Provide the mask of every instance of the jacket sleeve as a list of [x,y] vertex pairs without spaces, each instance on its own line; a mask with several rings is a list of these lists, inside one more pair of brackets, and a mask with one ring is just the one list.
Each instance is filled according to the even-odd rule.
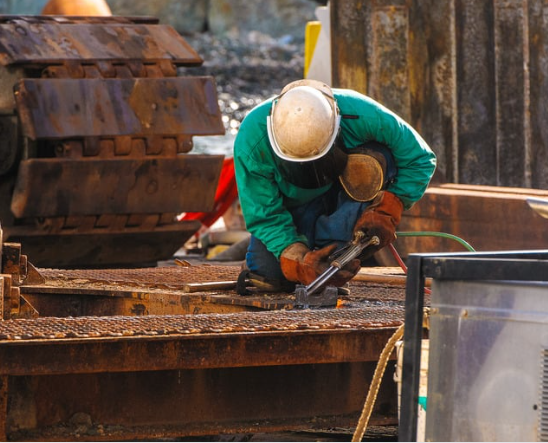
[[415,129],[394,113],[379,105],[377,111],[379,118],[376,139],[386,144],[392,151],[398,171],[395,181],[389,185],[388,189],[400,198],[404,204],[404,208],[408,209],[422,197],[434,173],[436,166],[436,156],[428,145]]
[[430,181],[436,167],[436,157],[434,153],[425,141],[414,128],[393,112],[371,98],[349,90],[342,98],[342,105],[346,108],[341,112],[355,115],[357,118],[345,121],[343,116],[343,124],[346,129],[346,135],[349,146],[356,146],[366,141],[375,140],[385,144],[391,149],[397,168],[397,175],[394,181],[388,186],[388,190],[392,192],[402,200],[405,209],[409,209],[412,205],[422,197]]
[[268,149],[266,132],[258,133],[256,127],[250,127],[244,124],[240,129],[234,145],[234,154],[236,177],[240,202],[247,230],[264,243],[268,250],[278,258],[286,247],[295,242],[307,243],[306,237],[298,234],[291,215],[284,204],[284,199],[275,180],[275,170],[273,164],[263,157],[271,155]]

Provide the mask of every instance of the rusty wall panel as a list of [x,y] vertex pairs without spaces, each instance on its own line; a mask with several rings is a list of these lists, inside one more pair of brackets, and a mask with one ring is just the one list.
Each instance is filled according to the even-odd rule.
[[530,161],[529,154],[529,135],[524,121],[528,112],[528,98],[525,94],[529,79],[524,68],[527,64],[528,54],[528,29],[525,5],[529,0],[495,0],[494,22],[495,28],[496,91],[497,151],[498,162],[497,167],[498,174],[496,184],[503,186],[517,186],[524,185],[530,188],[530,178],[526,172],[526,162]]
[[530,118],[530,147],[531,151],[529,164],[531,177],[531,187],[537,188],[548,189],[548,151],[548,43],[548,1],[530,1],[528,10],[529,34],[529,69],[530,79],[529,83],[530,93],[530,100],[528,114]]
[[370,32],[370,2],[364,2],[353,0],[337,0],[330,2],[331,44],[333,49],[331,54],[332,62],[332,76],[333,86],[354,89],[363,93],[367,93],[368,75],[370,59],[367,42]]
[[131,135],[135,137],[150,135],[221,135],[225,133],[216,97],[215,81],[209,77],[178,77],[176,78],[145,79],[23,79],[15,87],[16,101],[24,135],[33,139],[55,139],[75,137]]
[[410,97],[409,93],[407,53],[408,41],[408,8],[404,6],[392,6],[374,7],[372,11],[372,25],[373,31],[371,40],[373,59],[368,90],[371,96],[380,100],[407,121],[410,116]]
[[112,214],[173,213],[205,211],[212,210],[218,180],[224,157],[220,155],[182,155],[175,157],[162,157],[150,156],[139,159],[89,159],[85,161],[66,159],[33,159],[21,161],[12,200],[11,209],[17,218],[30,217]]
[[335,0],[331,2],[333,62],[333,86],[351,88],[364,92],[399,113],[417,128],[438,155],[439,168],[446,180],[461,183],[505,186],[548,187],[548,179],[543,171],[548,167],[548,131],[545,123],[548,119],[548,61],[548,10],[545,0],[454,0],[447,2],[424,0],[363,2],[358,0]]
[[[527,203],[527,197],[548,198],[548,191],[538,190],[468,185],[458,185],[449,184],[436,187],[430,187],[420,201],[403,215],[398,230],[402,232],[425,231],[450,233],[463,239],[478,251],[525,250],[544,248],[548,247],[548,221],[535,212]],[[464,246],[453,240],[436,237],[400,237],[395,241],[395,247],[402,256],[418,251],[425,252],[465,252]]]
[[495,113],[494,54],[492,26],[493,9],[491,2],[472,0],[457,0],[455,17],[457,78],[456,89],[458,105],[457,115],[458,123],[458,149],[459,149],[456,181],[460,183],[497,184],[496,127]]
[[[408,119],[430,144],[438,156],[438,168],[444,176],[455,180],[456,149],[457,145],[456,134],[456,107],[455,84],[456,75],[455,58],[455,36],[454,29],[451,25],[454,14],[454,6],[452,2],[435,0],[423,0],[409,9],[410,31],[408,51],[410,102],[410,110]],[[417,29],[424,32],[416,32]]]

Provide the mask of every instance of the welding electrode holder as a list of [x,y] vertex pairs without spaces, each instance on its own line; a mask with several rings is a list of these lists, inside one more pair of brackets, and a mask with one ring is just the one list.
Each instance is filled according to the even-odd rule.
[[327,282],[341,269],[361,254],[363,250],[370,246],[376,246],[380,244],[380,239],[376,236],[368,237],[361,231],[357,231],[354,235],[352,241],[347,244],[333,255],[334,258],[331,262],[330,267],[307,286],[302,285],[298,285],[296,293],[298,300],[297,304],[308,307],[310,295],[314,294],[324,287]]

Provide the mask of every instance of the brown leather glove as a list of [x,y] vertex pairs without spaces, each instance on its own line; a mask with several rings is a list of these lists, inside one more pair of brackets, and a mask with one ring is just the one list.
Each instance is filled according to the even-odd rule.
[[[280,257],[281,270],[286,278],[291,281],[307,285],[311,283],[330,266],[329,257],[337,247],[336,243],[329,245],[321,249],[312,251],[304,243],[293,243],[284,250]],[[341,287],[355,276],[358,272],[360,268],[360,261],[357,258],[349,263],[342,269],[337,272],[326,284],[333,286]]]
[[369,206],[364,211],[357,221],[354,228],[354,232],[361,230],[369,237],[377,235],[381,243],[376,247],[368,248],[368,252],[374,252],[381,249],[391,243],[396,239],[396,228],[400,222],[403,209],[403,203],[397,196],[388,191],[381,191]]

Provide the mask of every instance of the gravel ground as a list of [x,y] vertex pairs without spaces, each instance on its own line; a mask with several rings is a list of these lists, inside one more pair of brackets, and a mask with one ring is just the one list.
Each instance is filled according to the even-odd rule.
[[187,41],[204,60],[203,66],[196,68],[180,68],[180,75],[211,75],[216,79],[219,103],[227,135],[223,137],[194,137],[195,152],[231,154],[233,140],[246,113],[265,99],[277,94],[288,83],[303,77],[304,63],[304,43],[288,37],[277,40],[260,33],[251,33],[242,38],[218,37],[206,33],[183,36]]

